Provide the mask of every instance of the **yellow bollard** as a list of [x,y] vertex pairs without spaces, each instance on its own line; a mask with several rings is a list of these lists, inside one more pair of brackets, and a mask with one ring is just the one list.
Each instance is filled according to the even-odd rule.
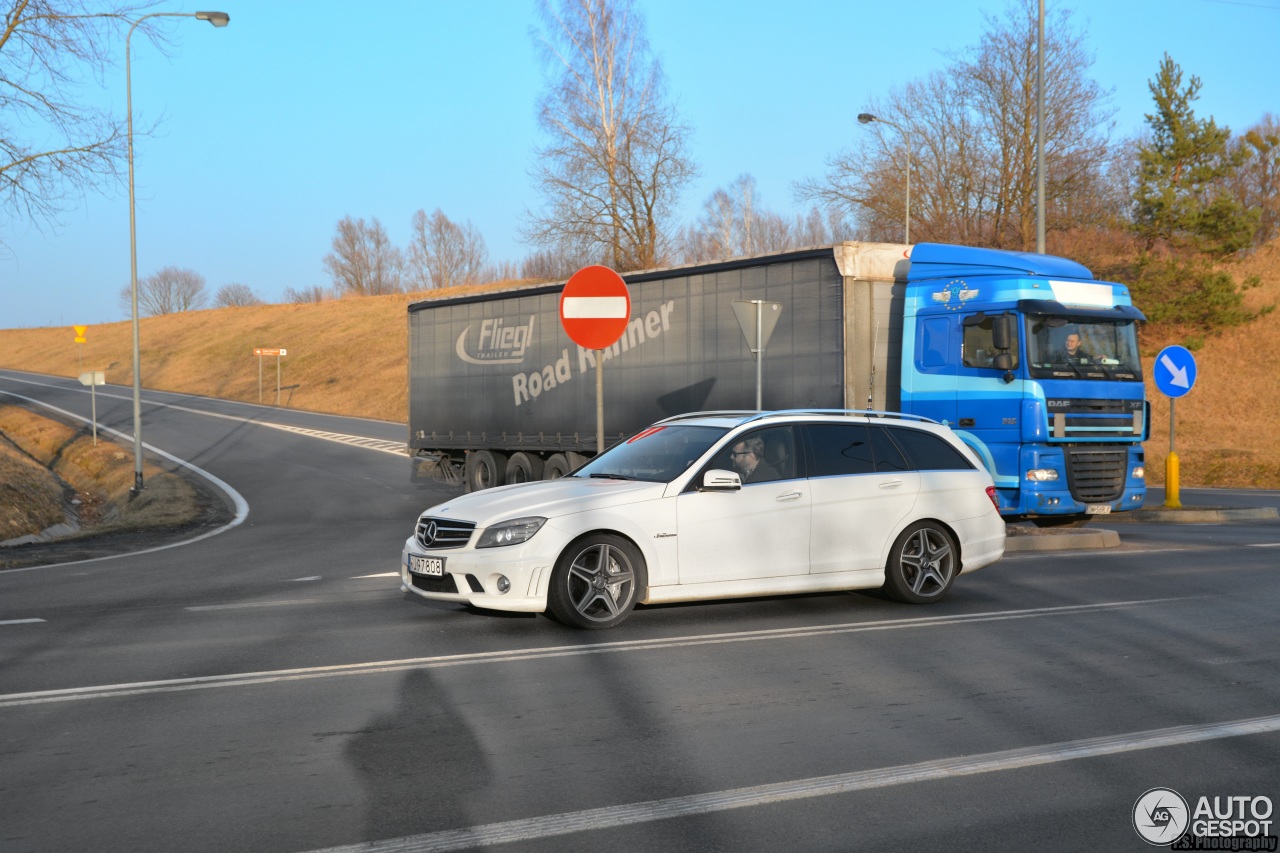
[[1171,508],[1181,508],[1179,488],[1179,459],[1176,453],[1170,452],[1166,458],[1165,472],[1166,476],[1166,497],[1165,506]]

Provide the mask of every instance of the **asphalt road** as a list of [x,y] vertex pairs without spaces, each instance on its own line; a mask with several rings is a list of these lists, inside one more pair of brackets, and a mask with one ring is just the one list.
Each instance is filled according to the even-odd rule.
[[[404,426],[145,391],[144,439],[234,488],[248,512],[240,523],[199,542],[120,558],[0,573],[0,851],[310,851],[370,842],[359,850],[502,850],[818,851],[951,849],[1146,850],[1132,824],[1134,803],[1148,788],[1170,787],[1188,798],[1261,794],[1280,801],[1280,522],[1208,525],[1124,524],[1117,550],[1019,554],[960,580],[948,601],[916,609],[870,594],[832,594],[642,608],[614,632],[573,632],[543,617],[488,614],[405,596],[391,573],[418,511],[455,493],[451,487],[413,488],[403,456],[334,439],[334,435],[402,442]],[[89,395],[67,380],[0,371],[0,389],[88,416]],[[106,387],[97,399],[103,425],[130,432],[128,389]],[[1183,503],[1280,505],[1278,492],[1225,496],[1183,489]],[[265,421],[332,434],[327,439],[264,425]]]

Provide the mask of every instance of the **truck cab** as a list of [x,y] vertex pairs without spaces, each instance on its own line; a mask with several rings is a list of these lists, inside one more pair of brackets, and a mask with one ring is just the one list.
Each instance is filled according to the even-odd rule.
[[1054,256],[937,244],[920,244],[912,248],[903,301],[901,409],[947,423],[981,456],[994,477],[1000,510],[1007,517],[1025,517],[1046,525],[1142,507],[1145,497],[1145,473],[1142,443],[1148,436],[1149,420],[1136,335],[1136,322],[1145,319],[1122,284],[1095,280],[1086,266]]

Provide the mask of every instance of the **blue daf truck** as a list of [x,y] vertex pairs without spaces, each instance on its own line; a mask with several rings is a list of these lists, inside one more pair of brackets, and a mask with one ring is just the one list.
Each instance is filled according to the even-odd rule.
[[578,348],[559,326],[558,299],[564,283],[500,287],[456,298],[446,293],[409,305],[409,441],[415,477],[459,476],[469,489],[560,476],[585,461],[595,450],[595,359],[603,359],[606,446],[658,420],[689,411],[755,409],[757,368],[733,309],[734,300],[764,300],[778,316],[761,364],[764,409],[847,409],[906,412],[946,423],[975,450],[993,475],[1002,514],[1052,525],[1142,507],[1145,495],[1143,443],[1150,427],[1135,327],[1143,318],[1124,284],[1099,281],[1079,263],[1053,256],[950,245],[846,242],[830,246],[627,274],[632,317],[619,343],[598,352]]

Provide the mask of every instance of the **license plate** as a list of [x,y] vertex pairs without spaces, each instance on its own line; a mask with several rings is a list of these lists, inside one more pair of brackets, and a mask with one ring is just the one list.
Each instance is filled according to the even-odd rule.
[[444,558],[434,557],[424,557],[411,555],[409,558],[409,570],[411,573],[436,577],[441,577],[443,573]]
[[1091,515],[1106,514],[1110,514],[1112,510],[1111,504],[1102,504],[1100,505],[1087,505],[1086,510],[1086,514]]

